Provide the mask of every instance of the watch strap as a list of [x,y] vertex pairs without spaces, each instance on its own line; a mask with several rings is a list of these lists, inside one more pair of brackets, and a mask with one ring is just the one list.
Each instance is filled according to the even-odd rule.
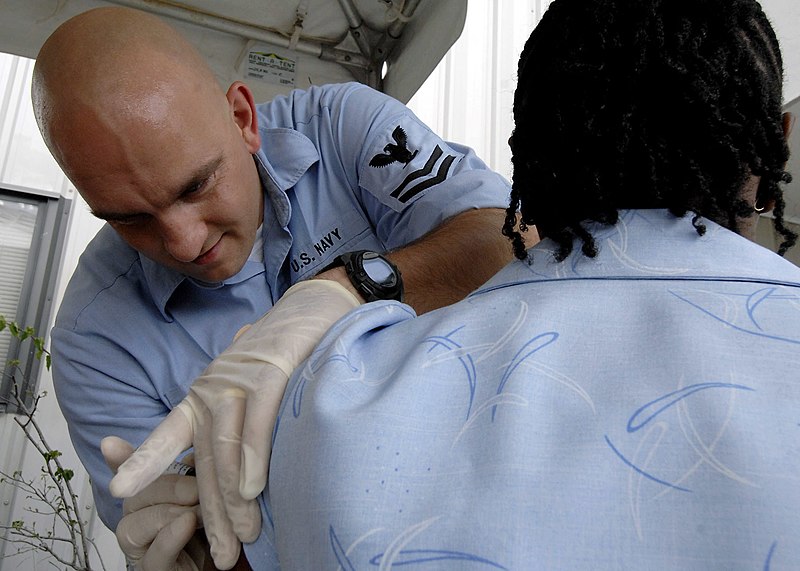
[[[404,291],[401,274],[398,268],[384,256],[376,252],[365,250],[348,252],[337,257],[335,263],[332,267],[343,265],[351,283],[367,302],[382,300],[392,300],[403,301]],[[378,258],[391,270],[392,278],[388,284],[382,284],[372,279],[364,267],[365,255],[373,259]]]

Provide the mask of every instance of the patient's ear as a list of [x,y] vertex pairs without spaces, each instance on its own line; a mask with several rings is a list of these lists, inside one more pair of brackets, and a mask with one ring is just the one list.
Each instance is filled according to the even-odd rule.
[[[788,141],[794,126],[797,117],[792,113],[786,111],[782,116],[782,125],[785,139]],[[765,203],[760,205],[763,211],[768,212],[774,208],[775,204],[774,198]],[[785,163],[783,167],[785,169],[786,165]]]

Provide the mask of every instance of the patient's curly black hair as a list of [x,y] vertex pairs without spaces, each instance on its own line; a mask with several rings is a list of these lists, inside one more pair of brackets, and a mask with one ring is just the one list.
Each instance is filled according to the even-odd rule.
[[575,236],[581,240],[584,255],[596,256],[595,242],[583,222],[617,223],[618,209],[665,208],[678,217],[694,212],[693,223],[699,234],[704,233],[703,217],[737,232],[737,219],[754,215],[753,206],[740,198],[740,190],[751,173],[760,177],[756,203],[775,202],[774,224],[784,240],[778,253],[783,254],[798,238],[783,223],[784,200],[780,183],[792,180],[784,168],[789,153],[782,126],[782,61],[775,33],[756,0],[555,0],[528,40],[520,58],[514,105],[515,128],[512,138],[513,185],[503,233],[512,240],[516,257],[527,259],[521,237],[515,230],[517,209],[522,213],[522,230],[533,224],[557,245],[556,260],[562,260],[571,253]]

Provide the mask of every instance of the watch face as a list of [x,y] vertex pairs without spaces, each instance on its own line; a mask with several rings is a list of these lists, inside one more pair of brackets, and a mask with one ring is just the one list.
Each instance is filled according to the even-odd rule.
[[365,254],[362,259],[363,268],[368,277],[375,282],[383,286],[389,286],[394,284],[395,278],[394,272],[386,261],[379,257],[373,257]]

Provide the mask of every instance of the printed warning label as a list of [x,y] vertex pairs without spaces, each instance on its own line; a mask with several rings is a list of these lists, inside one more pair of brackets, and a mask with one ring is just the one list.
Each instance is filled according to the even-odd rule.
[[294,87],[296,62],[291,58],[272,50],[268,50],[267,46],[254,46],[247,51],[245,60],[246,70],[245,75],[250,78],[288,87]]

